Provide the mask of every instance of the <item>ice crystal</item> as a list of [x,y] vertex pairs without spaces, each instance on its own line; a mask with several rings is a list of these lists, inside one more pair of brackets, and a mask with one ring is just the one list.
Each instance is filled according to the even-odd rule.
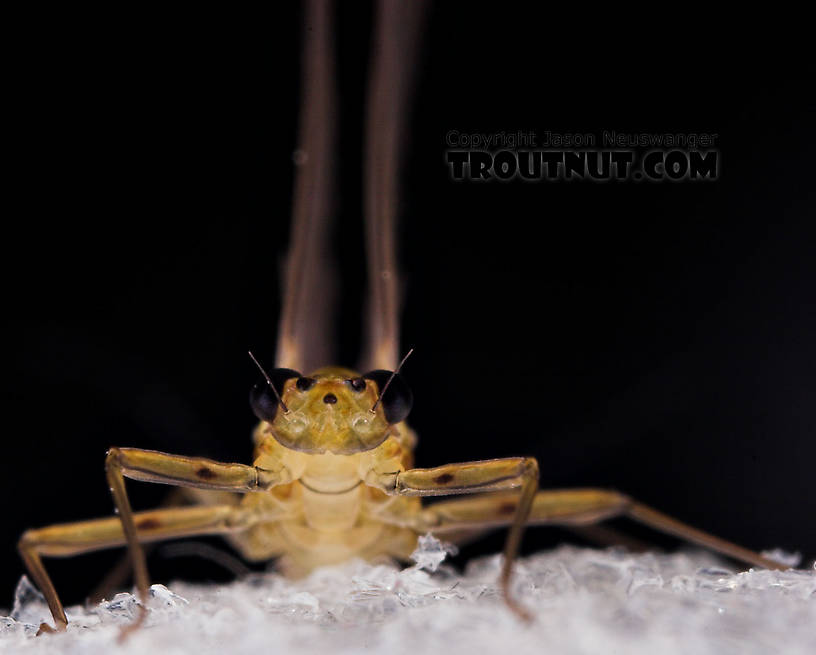
[[498,584],[502,556],[487,557],[470,563],[462,575],[442,563],[450,548],[432,537],[422,537],[411,567],[353,561],[341,566],[321,568],[302,580],[288,580],[276,573],[256,574],[227,585],[197,585],[181,582],[152,586],[145,625],[120,646],[116,641],[123,625],[135,619],[140,601],[131,593],[121,593],[97,605],[67,608],[70,624],[66,633],[34,637],[40,621],[52,621],[42,597],[24,577],[19,583],[11,615],[0,619],[0,653],[97,654],[115,652],[207,655],[211,653],[358,653],[362,651],[393,655],[443,651],[447,655],[482,653],[593,653],[624,652],[630,654],[717,653],[810,655],[816,639],[816,569],[734,572],[706,553],[634,555],[618,549],[594,550],[566,546],[520,560],[511,583],[515,597],[536,615],[532,624],[522,624],[504,605]]

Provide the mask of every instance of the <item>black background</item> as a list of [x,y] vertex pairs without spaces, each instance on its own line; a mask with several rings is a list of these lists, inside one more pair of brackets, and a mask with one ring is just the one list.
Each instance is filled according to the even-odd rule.
[[[784,547],[816,558],[812,472],[816,446],[816,347],[812,103],[803,82],[701,71],[687,60],[683,74],[594,51],[585,60],[545,46],[540,24],[530,17],[501,15],[445,4],[429,13],[407,141],[403,184],[401,261],[407,278],[403,346],[417,348],[404,373],[416,394],[411,423],[419,432],[418,465],[524,454],[540,459],[542,486],[610,485],[711,532],[754,548]],[[113,444],[248,462],[253,419],[246,396],[256,377],[245,351],[252,347],[268,362],[274,350],[280,262],[288,237],[299,86],[300,12],[294,5],[263,21],[206,16],[114,16],[99,30],[73,13],[68,31],[54,15],[15,65],[24,82],[13,100],[20,113],[7,129],[21,144],[10,181],[15,195],[3,233],[5,340],[1,606],[8,606],[22,569],[14,545],[24,528],[109,514],[113,506],[103,476],[104,453]],[[594,132],[716,132],[722,159],[721,179],[707,183],[472,183],[451,181],[443,160],[446,132]],[[371,18],[365,6],[338,12],[339,157],[335,244],[342,277],[338,343],[342,365],[357,360],[364,281],[361,208],[363,113]],[[66,602],[78,602],[120,555],[111,552],[46,562]],[[199,559],[158,555],[150,561],[154,578],[228,578],[217,566]],[[130,490],[137,509],[159,504],[168,488],[131,482]],[[527,534],[527,551],[572,538],[570,533],[540,529]],[[664,546],[677,543],[619,521],[616,526]],[[499,549],[498,534],[467,550],[465,556]]]

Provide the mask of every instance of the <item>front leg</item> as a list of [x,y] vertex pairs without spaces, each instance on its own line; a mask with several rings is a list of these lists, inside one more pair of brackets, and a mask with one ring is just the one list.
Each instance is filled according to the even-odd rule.
[[446,465],[428,469],[410,469],[405,471],[380,473],[372,470],[366,478],[366,483],[379,488],[389,495],[422,496],[459,495],[492,491],[519,490],[519,496],[505,546],[504,553],[504,562],[501,575],[501,585],[505,600],[512,610],[527,621],[531,618],[528,612],[510,596],[510,580],[513,562],[518,552],[524,527],[528,519],[538,486],[539,471],[537,461],[529,457],[517,457]]
[[107,452],[106,465],[106,474],[131,557],[134,578],[142,604],[139,617],[127,630],[136,629],[142,622],[146,614],[145,605],[149,587],[149,579],[144,552],[140,543],[124,481],[125,477],[145,481],[180,486],[239,492],[248,492],[262,490],[291,481],[291,476],[286,468],[275,471],[265,470],[258,467],[232,463],[226,464],[200,457],[187,457],[133,448],[112,448]]

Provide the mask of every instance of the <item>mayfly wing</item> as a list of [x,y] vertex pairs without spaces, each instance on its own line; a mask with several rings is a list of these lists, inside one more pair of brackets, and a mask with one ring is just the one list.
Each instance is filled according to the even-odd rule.
[[425,4],[421,1],[380,0],[376,5],[376,20],[372,48],[366,122],[364,210],[365,215],[367,262],[369,286],[367,310],[367,348],[364,352],[362,370],[379,369],[393,370],[399,360],[400,283],[398,278],[397,247],[396,243],[400,156],[418,46]]
[[296,168],[289,252],[286,256],[275,366],[307,371],[332,362],[334,291],[329,251],[333,157],[335,142],[335,106],[333,38],[333,3],[329,0],[307,0],[304,10],[304,43],[301,64],[301,96],[297,148],[294,154]]

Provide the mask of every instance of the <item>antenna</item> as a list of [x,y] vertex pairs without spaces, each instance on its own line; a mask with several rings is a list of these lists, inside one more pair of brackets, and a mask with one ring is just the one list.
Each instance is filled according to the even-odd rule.
[[412,347],[403,358],[397,367],[392,373],[380,393],[373,407],[369,411],[373,414],[381,401],[388,387],[391,383],[394,378],[402,367],[409,356],[413,353],[414,349]]
[[247,351],[250,357],[261,372],[262,373],[284,411],[284,413],[288,413],[289,409],[282,400],[280,395],[274,385],[270,377],[269,376],[257,360],[251,351]]

